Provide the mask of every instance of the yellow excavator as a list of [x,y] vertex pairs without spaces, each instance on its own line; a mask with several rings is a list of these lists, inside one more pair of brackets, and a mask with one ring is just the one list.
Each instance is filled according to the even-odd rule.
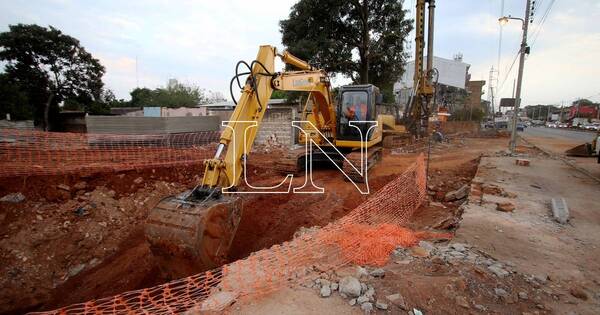
[[[236,74],[230,82],[230,88],[236,84],[241,88],[242,94],[237,102],[228,124],[222,133],[214,157],[205,161],[205,170],[201,183],[193,189],[180,195],[165,198],[150,212],[145,228],[146,237],[163,273],[170,278],[180,277],[216,267],[226,262],[228,252],[240,221],[242,212],[242,198],[234,193],[239,184],[246,160],[267,109],[267,103],[274,90],[308,92],[308,97],[303,116],[304,123],[299,138],[300,145],[312,141],[321,149],[312,151],[313,159],[328,155],[334,157],[334,162],[343,164],[343,169],[353,179],[359,180],[363,177],[350,164],[359,165],[361,146],[369,148],[365,167],[370,168],[381,159],[382,152],[381,145],[384,134],[404,132],[404,127],[395,124],[396,118],[388,114],[378,114],[377,106],[381,101],[381,95],[378,88],[370,84],[345,86],[340,88],[337,98],[337,107],[334,103],[329,78],[326,72],[316,68],[286,51],[279,55],[273,46],[261,46],[256,59],[250,63],[240,61],[236,67]],[[303,149],[291,150],[276,167],[289,173],[296,173],[306,165],[307,152]],[[283,62],[297,69],[293,71],[274,72],[275,57],[280,57]],[[240,76],[248,76],[243,87],[240,81]]]

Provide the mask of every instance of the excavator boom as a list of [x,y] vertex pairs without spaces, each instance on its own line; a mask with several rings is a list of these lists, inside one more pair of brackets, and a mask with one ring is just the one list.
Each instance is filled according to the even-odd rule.
[[[228,122],[223,131],[214,158],[205,161],[205,170],[201,183],[192,190],[179,195],[165,198],[150,212],[145,229],[146,236],[154,255],[158,258],[163,274],[168,277],[175,278],[213,268],[226,262],[228,252],[241,218],[242,210],[242,199],[234,194],[230,194],[239,184],[245,161],[255,139],[260,125],[267,109],[267,105],[274,89],[309,92],[314,102],[313,112],[318,128],[335,133],[335,110],[333,106],[329,88],[329,80],[325,72],[314,68],[305,62],[287,52],[279,55],[273,46],[261,46],[256,59],[249,64],[240,60],[236,68],[236,73],[241,65],[247,68],[247,72],[237,73],[230,83],[239,83],[242,93]],[[275,56],[280,56],[282,61],[301,70],[274,73]],[[239,79],[243,75],[248,75],[245,85],[241,86]]]

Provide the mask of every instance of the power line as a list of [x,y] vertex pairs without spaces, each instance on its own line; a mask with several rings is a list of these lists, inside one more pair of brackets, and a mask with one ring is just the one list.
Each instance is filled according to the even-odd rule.
[[498,93],[499,95],[501,91],[502,93],[502,90],[506,81],[511,73],[512,70],[519,56],[520,52],[520,49],[515,56],[511,65],[505,75],[503,80],[498,89]]
[[539,24],[539,26],[536,30],[536,32],[532,35],[533,41],[532,39],[532,44],[529,46],[532,47],[534,45],[541,32],[543,25],[545,22],[550,13],[551,10],[555,2],[555,0],[551,0],[551,1],[543,15]]

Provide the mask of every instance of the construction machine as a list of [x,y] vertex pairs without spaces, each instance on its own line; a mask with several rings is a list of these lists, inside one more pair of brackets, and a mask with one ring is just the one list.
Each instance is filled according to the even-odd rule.
[[600,129],[596,134],[594,138],[591,142],[582,144],[572,148],[566,151],[565,152],[567,156],[582,157],[588,157],[597,156],[598,162],[600,164]]
[[[434,110],[437,80],[439,76],[438,70],[433,67],[433,56],[435,0],[417,0],[415,10],[416,14],[415,19],[415,53],[413,85],[412,93],[405,110],[403,120],[409,131],[416,137],[423,137],[427,135],[429,117]],[[424,60],[425,46],[427,49],[427,56],[426,65]],[[426,11],[426,4],[428,4],[427,11],[427,29],[425,21]],[[443,109],[440,111],[446,113],[448,109]],[[427,39],[425,42],[425,36],[427,31]]]
[[[381,95],[378,88],[370,84],[345,86],[340,88],[336,105],[333,98],[327,73],[294,56],[286,51],[279,55],[273,46],[261,46],[256,59],[250,63],[240,61],[236,67],[236,73],[230,83],[230,90],[236,106],[226,127],[222,132],[214,157],[204,162],[205,168],[202,180],[195,188],[180,195],[165,198],[150,212],[145,228],[145,234],[165,276],[175,278],[210,269],[225,263],[242,214],[242,198],[234,193],[239,185],[244,166],[267,108],[267,104],[274,90],[307,92],[308,96],[303,113],[303,131],[299,136],[299,142],[317,144],[319,149],[312,152],[314,159],[333,157],[334,163],[343,163],[343,168],[352,179],[362,179],[361,174],[350,164],[359,165],[361,148],[368,147],[366,169],[370,168],[381,159],[383,130],[403,130],[403,126],[396,126],[394,116],[378,113],[376,105],[381,102]],[[302,148],[289,152],[276,167],[281,170],[295,174],[306,165],[308,152]],[[283,62],[297,69],[293,71],[274,72],[275,58],[280,57]],[[234,99],[232,87],[237,84],[242,92],[238,102]],[[248,76],[244,84],[239,81],[241,76]]]

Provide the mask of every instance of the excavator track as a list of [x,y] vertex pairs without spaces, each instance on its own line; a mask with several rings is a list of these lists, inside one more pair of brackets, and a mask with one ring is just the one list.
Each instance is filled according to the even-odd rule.
[[274,165],[274,169],[279,173],[286,175],[291,174],[297,175],[305,171],[305,163],[306,149],[303,147],[287,151],[283,156],[283,157],[276,161]]
[[177,196],[171,196],[164,199],[151,210],[145,226],[145,234],[153,254],[158,261],[160,270],[166,278],[175,279],[211,269],[221,265],[226,262],[228,252],[241,218],[242,201],[240,197],[225,195],[220,195],[216,197],[189,199],[190,191]]
[[[343,171],[355,182],[364,182],[364,179],[359,172],[356,171],[354,167],[355,167],[360,171],[361,157],[361,151],[355,151],[346,155],[346,159],[343,164]],[[382,147],[378,146],[376,147],[368,148],[367,167],[368,171],[375,165],[381,161],[382,157]],[[347,162],[353,163],[351,165]],[[345,176],[344,179],[348,180]]]

